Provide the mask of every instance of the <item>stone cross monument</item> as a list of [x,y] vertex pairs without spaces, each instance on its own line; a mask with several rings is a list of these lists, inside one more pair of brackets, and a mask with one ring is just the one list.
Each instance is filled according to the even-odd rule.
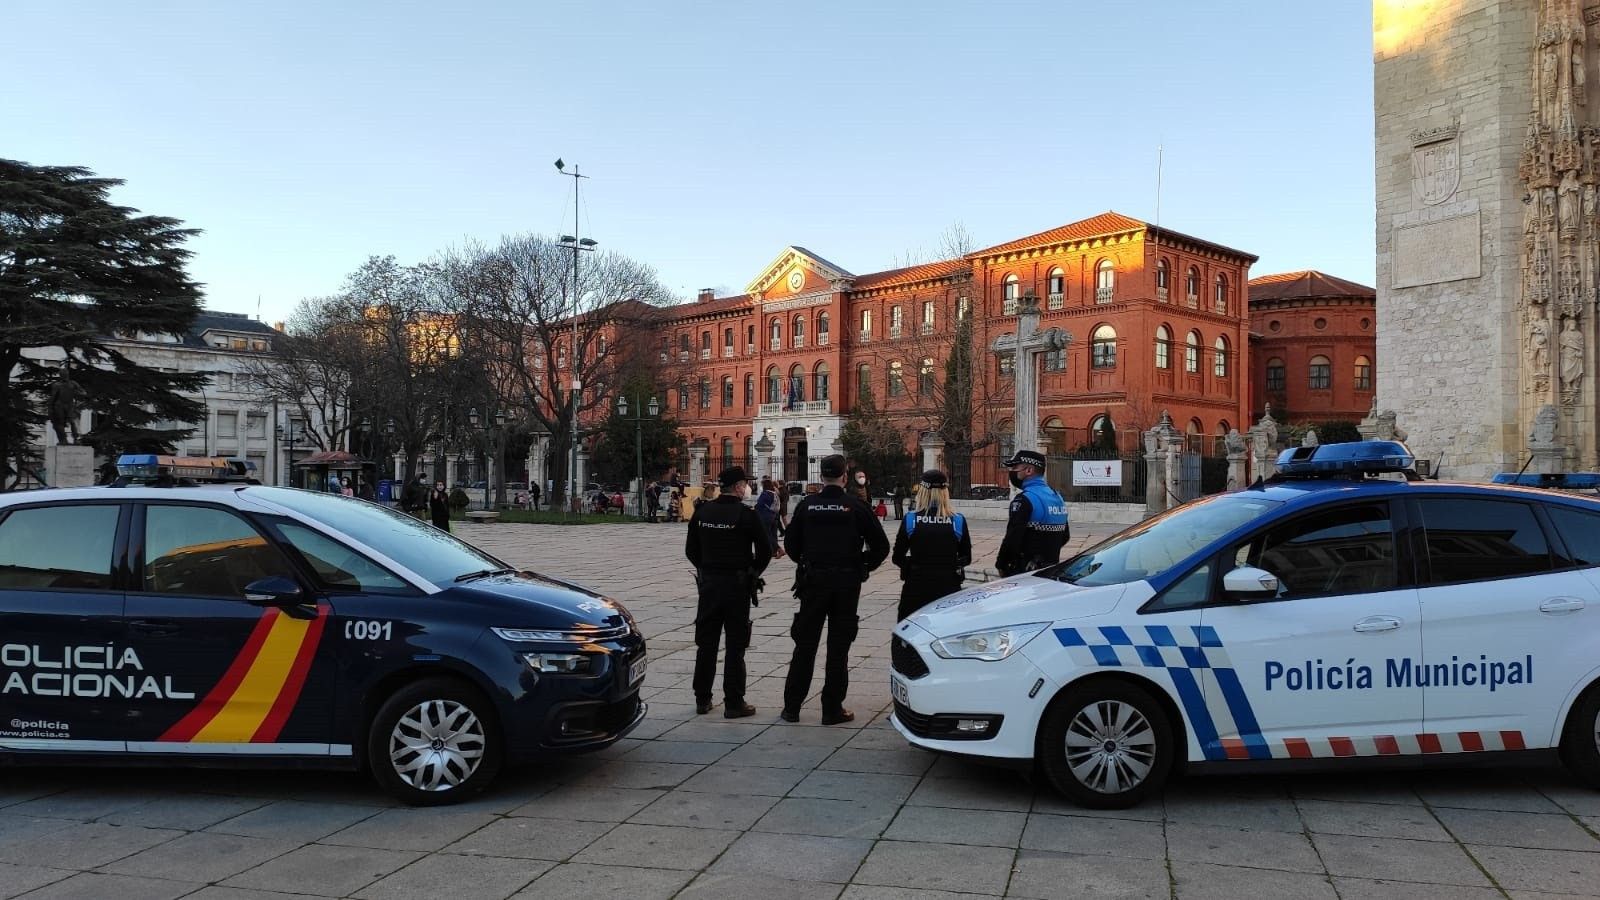
[[1039,329],[1040,313],[1037,295],[1030,288],[1020,300],[1017,335],[1003,335],[994,342],[992,349],[997,355],[1014,355],[1014,450],[1041,450],[1038,433],[1039,423],[1037,415],[1039,355],[1064,350],[1071,342],[1071,335],[1060,328]]

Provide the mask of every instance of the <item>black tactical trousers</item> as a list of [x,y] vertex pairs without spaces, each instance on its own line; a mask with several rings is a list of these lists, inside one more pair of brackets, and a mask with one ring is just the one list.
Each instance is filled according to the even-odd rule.
[[961,589],[963,583],[959,575],[953,573],[947,576],[914,575],[903,584],[897,612],[899,621],[914,614],[923,607],[936,600]]
[[710,701],[715,676],[719,641],[726,635],[723,687],[725,702],[729,707],[743,704],[746,687],[745,651],[751,638],[750,595],[748,576],[741,572],[702,570],[699,580],[697,617],[695,623],[696,658],[692,686],[697,701]]
[[858,606],[861,586],[860,577],[851,573],[830,577],[812,575],[801,588],[799,609],[790,630],[795,646],[785,684],[785,709],[798,710],[809,692],[816,657],[825,623],[828,631],[824,684],[821,694],[821,704],[824,714],[841,710],[848,686],[849,650],[859,630]]

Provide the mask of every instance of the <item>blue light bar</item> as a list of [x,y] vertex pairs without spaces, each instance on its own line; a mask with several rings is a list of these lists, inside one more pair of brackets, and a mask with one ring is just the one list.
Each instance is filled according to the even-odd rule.
[[1569,473],[1551,474],[1529,473],[1500,473],[1493,476],[1492,483],[1562,490],[1600,490],[1600,473]]
[[1375,473],[1401,473],[1413,470],[1415,458],[1403,444],[1395,441],[1361,441],[1287,449],[1277,458],[1278,473],[1288,476],[1311,476],[1334,477]]

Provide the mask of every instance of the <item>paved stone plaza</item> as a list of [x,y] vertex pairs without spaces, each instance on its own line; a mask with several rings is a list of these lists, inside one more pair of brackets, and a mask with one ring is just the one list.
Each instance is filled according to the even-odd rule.
[[[1197,778],[1177,783],[1162,800],[1128,811],[1093,813],[1072,807],[1015,773],[948,760],[909,748],[887,723],[887,644],[898,586],[889,570],[874,576],[864,597],[850,701],[859,718],[849,726],[821,728],[814,698],[798,726],[777,720],[792,611],[787,560],[774,564],[749,659],[756,718],[734,721],[693,715],[691,692],[693,584],[682,556],[682,525],[533,526],[463,527],[462,535],[509,560],[602,589],[627,603],[650,637],[649,717],[632,736],[606,752],[508,773],[484,797],[460,806],[426,810],[398,808],[361,775],[323,773],[29,769],[0,771],[0,898],[262,900],[300,895],[372,898],[718,898],[890,900],[967,897],[1436,897],[1440,898],[1600,896],[1600,793],[1583,790],[1555,769],[1367,776]],[[979,559],[992,559],[1000,532],[992,525],[975,534]],[[1077,531],[1074,547],[1104,535]]]

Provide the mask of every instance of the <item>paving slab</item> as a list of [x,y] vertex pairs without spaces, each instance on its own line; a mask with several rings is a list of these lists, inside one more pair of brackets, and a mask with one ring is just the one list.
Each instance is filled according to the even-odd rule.
[[1319,873],[1324,873],[1323,866],[1307,837],[1300,833],[1243,830],[1229,827],[1200,825],[1188,823],[1169,823],[1166,828],[1169,858],[1175,860]]
[[674,900],[749,900],[754,897],[763,900],[835,900],[843,889],[844,885],[813,881],[795,881],[758,874],[728,873],[712,871],[700,875],[677,896]]
[[849,882],[873,846],[870,840],[791,834],[763,833],[748,833],[739,838],[722,854],[710,871],[723,874],[768,875],[790,881],[817,881],[842,883]]
[[383,849],[429,851],[438,850],[488,825],[495,817],[485,813],[458,812],[453,809],[389,809],[321,839],[320,843]]
[[1600,891],[1600,853],[1482,846],[1472,846],[1468,849],[1503,889],[1593,895]]
[[887,829],[901,807],[897,802],[890,800],[845,800],[791,797],[781,799],[752,827],[759,832],[807,834],[825,836],[876,839]]
[[563,864],[550,870],[514,896],[514,900],[630,900],[669,900],[694,877],[694,873],[676,870],[581,864]]
[[75,873],[68,870],[29,865],[17,865],[6,863],[0,863],[0,900],[5,900],[69,877]]
[[351,806],[342,804],[285,800],[278,801],[208,826],[206,830],[222,833],[273,839],[293,840],[301,842],[313,841],[381,813],[383,808],[364,806]]
[[20,836],[0,844],[0,861],[21,864],[48,862],[51,867],[69,869],[91,869],[122,859],[181,836],[182,831],[89,823],[74,823],[40,834]]
[[889,840],[962,844],[979,846],[1017,847],[1028,818],[1026,814],[1016,812],[907,806],[902,808],[883,837]]
[[504,900],[528,885],[555,864],[526,860],[473,857],[444,854],[433,854],[422,858],[374,883],[353,896],[367,900],[433,900],[444,897],[450,900]]
[[952,844],[886,841],[876,843],[852,880],[856,883],[962,892],[999,893],[1006,888],[1010,867],[1016,853],[1011,849]]
[[110,873],[155,878],[180,879],[204,883],[221,881],[295,849],[299,843],[282,840],[203,832],[191,832],[105,866],[102,870]]
[[748,830],[778,802],[778,798],[751,795],[719,794],[681,790],[670,792],[627,820],[632,823],[663,825],[685,825],[704,828]]
[[655,868],[671,868],[695,871],[704,869],[741,834],[737,831],[668,826],[624,824],[616,827],[575,857],[576,862],[601,863],[626,859],[632,864]]
[[300,848],[224,881],[226,886],[324,896],[341,897],[358,891],[421,857],[421,853],[315,844]]
[[1167,854],[1165,828],[1160,822],[1151,822],[1087,817],[1031,814],[1027,818],[1026,828],[1021,837],[1020,846],[1024,849],[1076,854],[1113,855],[1131,858],[1164,859]]
[[567,860],[615,827],[611,822],[570,821],[566,822],[536,818],[508,818],[495,821],[446,847],[447,852],[463,855],[558,861]]
[[1434,810],[1436,816],[1457,839],[1464,843],[1542,849],[1600,852],[1600,841],[1565,812],[1551,814],[1510,812],[1493,810],[1439,808]]
[[1311,800],[1300,800],[1297,805],[1307,830],[1320,833],[1435,841],[1452,841],[1452,837],[1429,810],[1421,805]]
[[1005,896],[1046,900],[1058,900],[1066,895],[1087,900],[1164,900],[1171,896],[1170,876],[1165,861],[1102,856],[1091,856],[1023,850],[1019,852]]
[[1470,886],[1490,886],[1489,881],[1458,844],[1429,841],[1417,841],[1338,835],[1312,834],[1311,838],[1328,872],[1332,875],[1391,881]]
[[666,793],[658,789],[594,788],[577,788],[567,787],[556,789],[512,810],[511,815],[554,819],[608,822],[622,822]]
[[1270,897],[1279,900],[1340,900],[1329,877],[1325,875],[1179,861],[1174,861],[1171,868],[1175,896],[1180,900],[1236,900],[1243,897]]
[[201,884],[180,881],[85,872],[77,874],[24,895],[25,900],[105,900],[110,897],[119,900],[173,900],[193,893]]

